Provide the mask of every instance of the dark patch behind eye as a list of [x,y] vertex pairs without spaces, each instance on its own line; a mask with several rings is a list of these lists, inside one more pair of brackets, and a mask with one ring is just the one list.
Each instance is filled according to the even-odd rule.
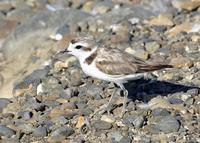
[[74,43],[78,42],[74,39],[72,39],[71,42],[72,44],[76,44]]

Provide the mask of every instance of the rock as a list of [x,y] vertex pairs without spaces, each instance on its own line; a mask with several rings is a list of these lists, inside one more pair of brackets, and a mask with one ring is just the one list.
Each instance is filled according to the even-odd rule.
[[110,133],[112,134],[111,137],[114,141],[119,142],[120,142],[123,137],[121,133],[117,131]]
[[170,116],[164,116],[161,120],[156,123],[156,127],[161,131],[165,133],[177,132],[178,131],[180,127],[180,123],[174,118]]
[[101,2],[98,2],[96,6],[94,7],[93,12],[95,14],[104,14],[111,10],[112,6],[113,8],[113,3],[110,1],[105,1]]
[[71,84],[73,86],[78,86],[82,84],[83,83],[81,77],[81,73],[79,69],[74,69],[76,70],[72,70],[70,75],[72,76],[70,76],[71,80],[70,78]]
[[195,9],[200,6],[200,1],[198,0],[176,0],[172,1],[173,8],[174,7],[178,9],[178,10],[182,10],[182,9],[190,11],[194,9]]
[[34,130],[33,135],[35,137],[43,137],[47,136],[47,129],[44,127],[39,126],[39,127]]
[[200,93],[200,89],[196,88],[191,89],[187,90],[187,93],[191,95],[198,95]]
[[179,104],[183,103],[183,100],[182,100],[178,98],[173,98],[173,97],[169,99],[169,102],[172,104]]
[[60,116],[64,116],[65,114],[66,113],[62,110],[57,108],[55,108],[51,110],[49,114],[49,117],[52,119],[56,118]]
[[11,101],[8,99],[4,98],[0,98],[0,109],[1,109],[7,106]]
[[26,134],[30,134],[30,133],[34,132],[35,129],[32,124],[24,123],[25,124],[21,123],[23,124],[19,123],[19,125],[17,127],[20,131]]
[[61,142],[62,141],[74,133],[74,130],[72,128],[68,127],[60,127],[60,128],[52,132],[52,133],[49,139],[47,140],[50,142]]
[[81,128],[85,123],[85,118],[83,116],[79,116],[78,119],[76,126],[76,128]]
[[174,27],[165,32],[165,34],[166,34],[170,37],[174,37],[175,36],[181,32],[188,32],[186,33],[194,32],[198,32],[200,30],[199,25],[198,23],[194,23],[184,22],[184,23],[177,25]]
[[76,109],[76,107],[74,103],[68,102],[66,103],[65,103],[61,106],[63,110],[70,109],[68,110],[72,110]]
[[94,2],[92,1],[89,1],[85,2],[82,9],[83,9],[83,11],[87,12],[91,12],[94,5]]
[[185,106],[190,106],[194,104],[194,99],[192,98],[188,98],[184,103],[187,105]]
[[131,48],[127,48],[125,51],[130,54],[134,55],[134,56],[143,60],[147,60],[149,56],[148,52],[146,52],[146,51],[142,49],[138,49],[134,50]]
[[4,136],[9,138],[16,134],[16,130],[15,132],[14,130],[10,128],[5,126],[6,125],[0,125],[0,136]]
[[159,116],[169,116],[170,114],[171,113],[167,110],[162,108],[157,108],[152,111],[152,114],[154,117]]
[[114,123],[115,122],[115,118],[112,116],[107,115],[103,115],[101,118],[101,120],[109,123]]
[[151,54],[154,54],[160,47],[160,45],[156,42],[149,42],[145,44],[145,47],[147,51]]
[[140,116],[138,117],[131,123],[135,126],[133,127],[140,128],[143,126],[144,118],[145,117]]
[[170,65],[174,65],[173,66],[178,68],[185,67],[192,67],[193,65],[193,63],[189,58],[180,56],[181,57],[172,58],[170,62]]
[[93,121],[92,126],[97,130],[107,130],[111,128],[112,128],[112,124],[104,121],[96,120],[97,121]]
[[19,116],[21,116],[24,120],[28,120],[32,118],[33,114],[32,112],[28,111],[23,111],[25,112],[21,112]]
[[57,124],[65,125],[66,124],[69,122],[64,116],[61,116],[53,118],[53,122]]
[[55,72],[56,71],[60,71],[62,69],[67,68],[73,63],[77,60],[74,56],[70,56],[72,57],[66,58],[68,59],[64,61],[66,62],[60,61],[58,61],[54,63]]
[[152,25],[163,26],[173,26],[174,25],[172,19],[172,15],[165,13],[161,13],[161,15],[160,13],[158,17],[151,18],[148,22],[148,24]]

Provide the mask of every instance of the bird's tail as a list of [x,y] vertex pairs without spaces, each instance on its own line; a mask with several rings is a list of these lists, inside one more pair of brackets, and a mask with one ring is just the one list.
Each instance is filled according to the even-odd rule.
[[141,71],[145,72],[158,70],[166,68],[173,68],[173,66],[171,65],[147,65],[145,66],[141,66],[139,67],[140,71]]

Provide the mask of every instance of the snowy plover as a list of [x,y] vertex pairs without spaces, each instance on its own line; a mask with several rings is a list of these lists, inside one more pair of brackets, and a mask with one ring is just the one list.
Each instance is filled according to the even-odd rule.
[[[71,41],[68,47],[64,50],[59,53],[63,53],[67,52],[67,53],[75,56],[79,61],[82,69],[84,73],[90,76],[103,80],[111,82],[113,82],[117,85],[123,90],[124,95],[124,99],[123,108],[125,113],[125,109],[127,101],[128,92],[125,88],[123,84],[131,80],[137,79],[142,77],[145,73],[166,68],[172,68],[172,66],[170,65],[161,64],[157,65],[153,64],[150,64],[131,55],[125,52],[118,49],[107,48],[103,44],[99,45],[98,45],[92,37],[79,37],[72,40]],[[112,94],[108,103],[107,106],[108,107],[113,97],[116,92],[116,90],[114,90],[113,94]]]

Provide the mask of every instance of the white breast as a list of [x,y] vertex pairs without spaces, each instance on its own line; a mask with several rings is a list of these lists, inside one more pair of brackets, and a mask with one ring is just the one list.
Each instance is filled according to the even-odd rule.
[[143,74],[139,74],[127,75],[109,75],[100,71],[96,66],[95,63],[95,61],[94,61],[89,65],[83,62],[80,62],[83,72],[88,75],[102,80],[118,83],[124,83],[131,79],[136,79],[141,78],[142,75],[143,77]]

